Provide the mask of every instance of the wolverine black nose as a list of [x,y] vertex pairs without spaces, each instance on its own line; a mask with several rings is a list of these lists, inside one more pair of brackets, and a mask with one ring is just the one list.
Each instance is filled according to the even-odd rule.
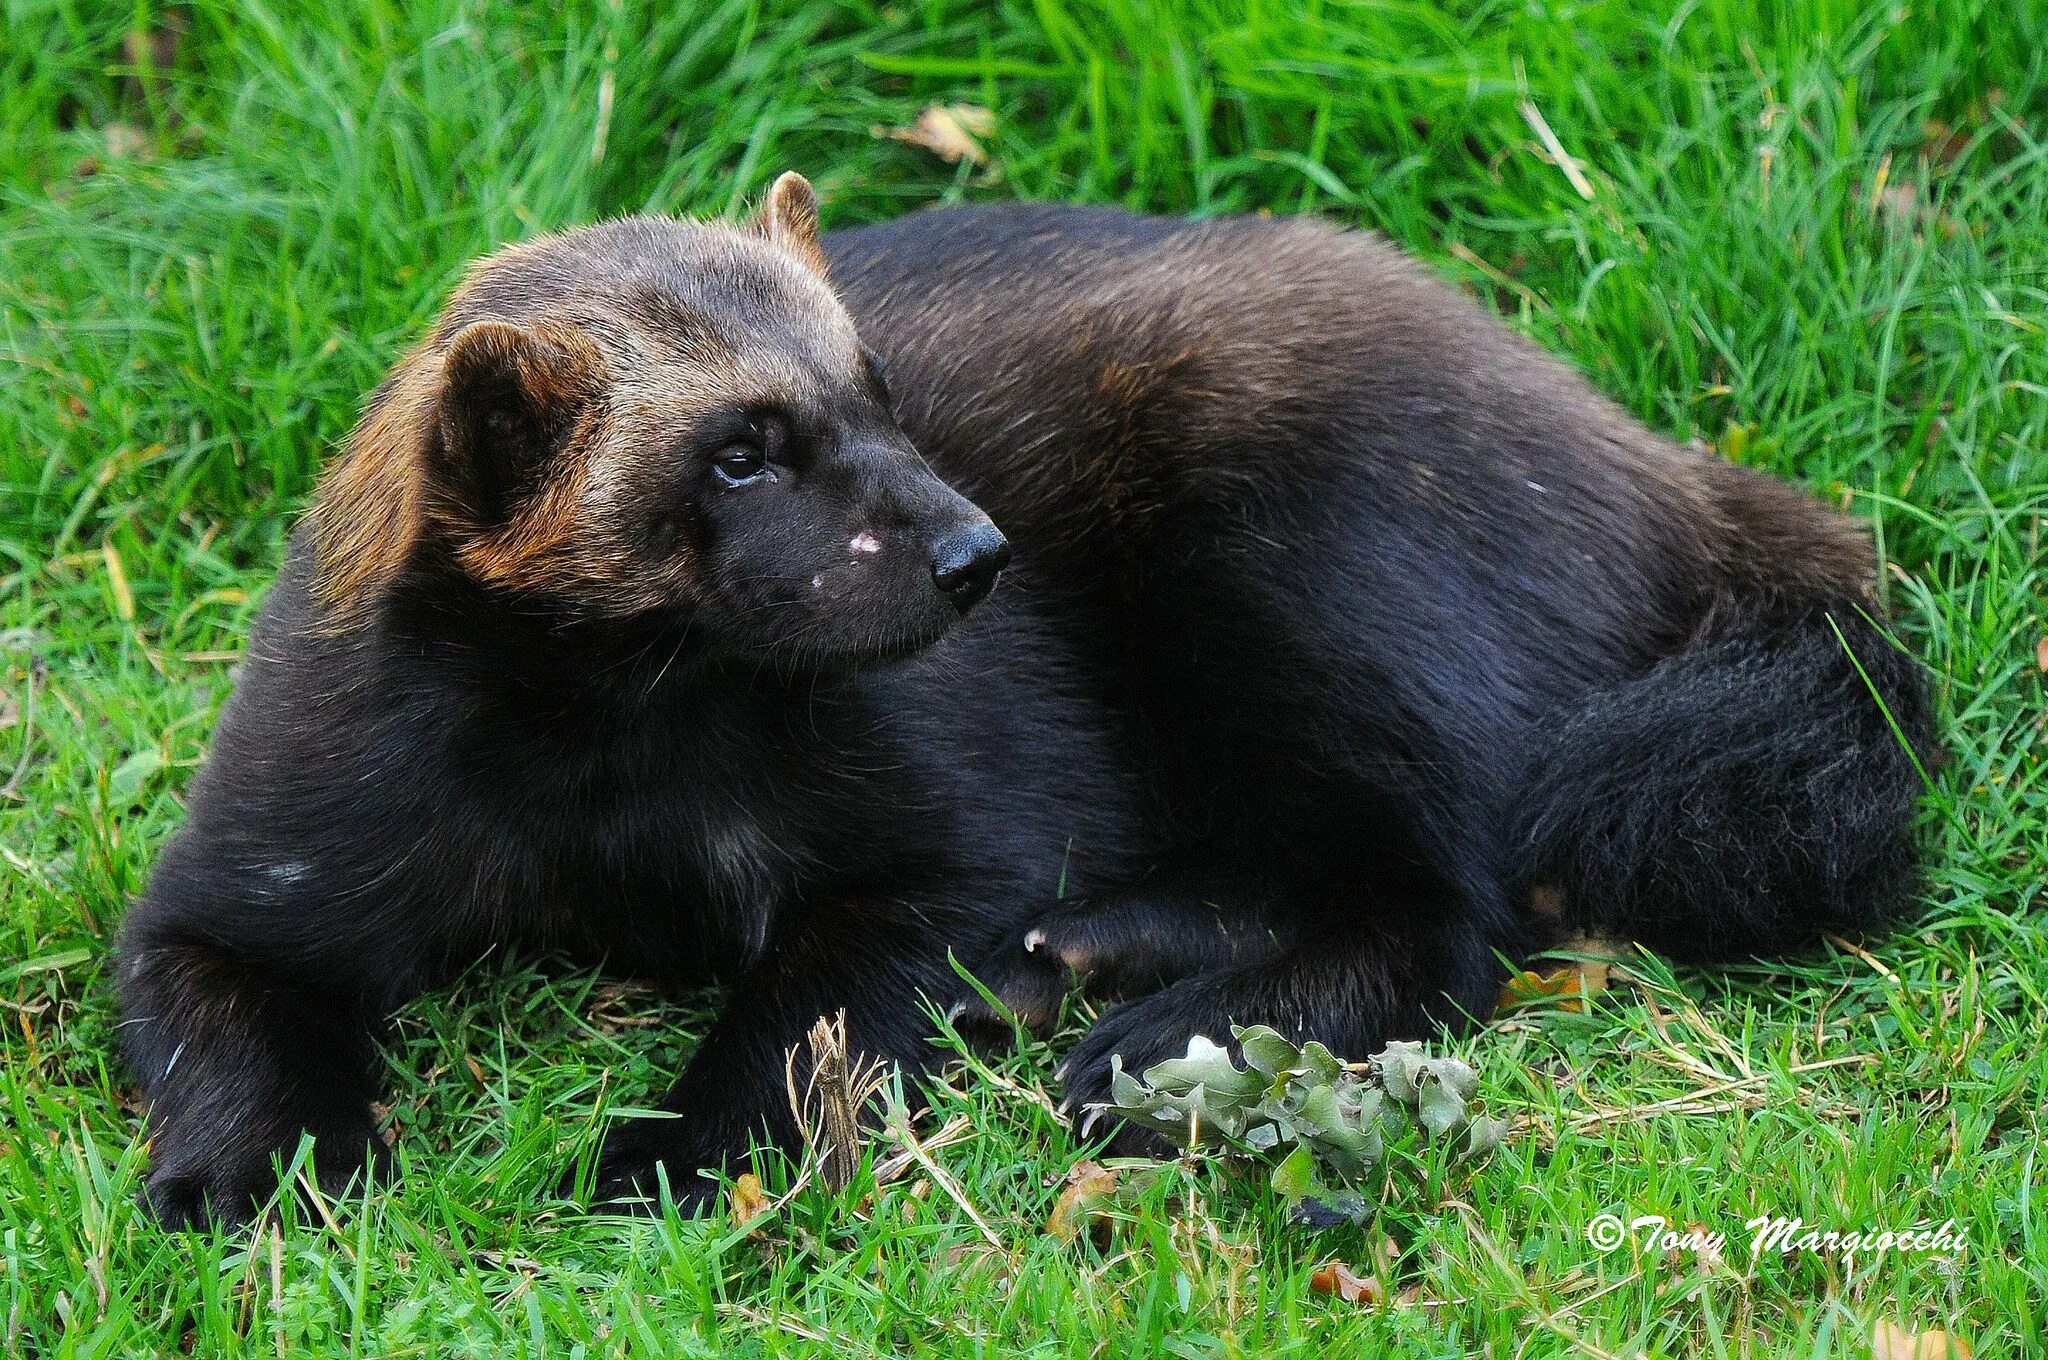
[[1011,550],[1006,538],[986,519],[951,533],[940,540],[934,551],[932,570],[934,582],[960,613],[965,614],[989,594],[999,574],[1010,560]]

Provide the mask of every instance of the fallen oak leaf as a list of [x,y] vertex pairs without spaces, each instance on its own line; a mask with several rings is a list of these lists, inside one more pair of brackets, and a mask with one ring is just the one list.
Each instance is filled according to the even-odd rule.
[[994,114],[985,107],[967,104],[930,105],[923,110],[914,124],[904,127],[874,129],[876,134],[929,150],[950,164],[966,160],[976,165],[985,164],[987,156],[980,140],[994,133]]
[[735,1178],[728,1195],[728,1215],[735,1229],[753,1231],[758,1222],[772,1212],[773,1206],[758,1175],[748,1172]]
[[[1511,1014],[1542,1000],[1575,994],[1577,989],[1576,979],[1561,969],[1547,974],[1532,970],[1521,970],[1509,978],[1502,986],[1496,1001],[1496,1015]],[[1560,1002],[1560,1008],[1579,1009],[1575,1001]]]
[[102,131],[105,138],[107,158],[111,160],[131,160],[146,161],[153,158],[154,143],[150,135],[135,125],[122,122],[109,123]]
[[1972,1352],[1967,1343],[1938,1329],[1912,1333],[1888,1319],[1880,1319],[1873,1325],[1871,1343],[1873,1360],[1971,1360]]
[[1594,957],[1558,960],[1540,969],[1526,969],[1509,979],[1498,996],[1497,1012],[1510,1012],[1542,1001],[1556,1001],[1556,1009],[1576,1013],[1584,1011],[1585,998],[1603,993],[1611,986],[1614,958],[1619,957],[1619,946],[1610,941],[1587,937],[1555,946],[1555,952],[1590,955]]
[[972,1276],[989,1272],[991,1279],[1002,1280],[1010,1279],[1010,1264],[1006,1256],[984,1242],[960,1243],[948,1249],[943,1258],[945,1265],[950,1268],[961,1269]]
[[1071,1169],[1045,1225],[1045,1232],[1063,1243],[1074,1243],[1085,1231],[1098,1246],[1105,1246],[1109,1224],[1103,1206],[1116,1190],[1120,1175],[1118,1170],[1107,1168],[1092,1160],[1082,1160]]
[[1724,1264],[1724,1256],[1713,1235],[1705,1225],[1697,1222],[1688,1222],[1676,1243],[1666,1249],[1663,1260],[1668,1268],[1681,1270],[1691,1264],[1708,1271],[1719,1270]]
[[121,47],[123,65],[138,70],[145,66],[158,73],[168,72],[176,66],[181,41],[187,26],[186,18],[175,10],[169,10],[160,16],[156,27],[137,26],[125,35]]
[[1555,1009],[1575,1013],[1583,1012],[1585,996],[1606,990],[1607,965],[1579,965],[1567,964],[1540,970],[1524,970],[1511,977],[1503,987],[1497,1000],[1497,1012],[1512,1012],[1542,1002],[1555,1002]]
[[1943,165],[1951,164],[1967,150],[1971,141],[1970,134],[1938,119],[1928,119],[1922,123],[1920,154],[1929,157]]
[[1373,1245],[1371,1261],[1373,1272],[1383,1280],[1394,1276],[1398,1273],[1398,1265],[1401,1255],[1400,1243],[1390,1235],[1382,1233]]
[[1379,1307],[1385,1300],[1384,1286],[1376,1275],[1357,1273],[1343,1261],[1332,1261],[1312,1272],[1309,1283],[1313,1292],[1336,1298],[1344,1302],[1367,1308]]

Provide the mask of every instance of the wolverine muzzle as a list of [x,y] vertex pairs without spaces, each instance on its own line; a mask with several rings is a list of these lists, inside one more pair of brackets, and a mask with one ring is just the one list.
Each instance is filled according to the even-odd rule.
[[991,592],[1000,573],[1010,560],[1011,550],[1008,541],[990,520],[982,519],[941,537],[935,548],[931,566],[934,583],[958,612],[964,615]]

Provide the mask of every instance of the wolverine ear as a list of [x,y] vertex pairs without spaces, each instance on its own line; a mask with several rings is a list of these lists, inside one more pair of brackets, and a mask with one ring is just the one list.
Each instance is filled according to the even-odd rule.
[[774,182],[760,208],[753,224],[754,230],[772,242],[789,250],[821,276],[826,272],[826,261],[818,241],[819,219],[818,201],[811,185],[802,175],[792,171],[783,174]]
[[576,419],[599,391],[603,360],[589,340],[576,328],[546,321],[529,327],[489,320],[472,323],[458,332],[445,350],[439,417],[439,472],[445,488],[454,492],[481,524],[501,524],[521,501],[539,489]]

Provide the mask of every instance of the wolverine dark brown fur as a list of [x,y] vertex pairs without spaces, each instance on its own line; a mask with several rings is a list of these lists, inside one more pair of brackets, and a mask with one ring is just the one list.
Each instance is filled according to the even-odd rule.
[[311,1130],[323,1181],[345,1180],[374,1148],[375,1027],[393,1008],[495,947],[536,947],[676,984],[729,980],[728,1008],[663,1104],[678,1117],[624,1124],[604,1147],[599,1193],[651,1189],[658,1165],[686,1199],[757,1137],[789,1144],[783,1056],[819,1015],[845,1008],[853,1047],[918,1069],[934,1058],[924,1004],[951,1007],[970,1031],[997,1029],[947,962],[956,953],[1031,1023],[1049,1020],[1072,976],[1121,998],[1066,1061],[1071,1099],[1101,1098],[1112,1052],[1139,1068],[1231,1023],[1265,1022],[1354,1053],[1488,1011],[1508,958],[1572,929],[1632,935],[1689,960],[1740,957],[1883,924],[1911,895],[1916,746],[1932,749],[1922,677],[1871,621],[1874,557],[1859,533],[1793,488],[1651,436],[1561,367],[1373,238],[1304,220],[1174,221],[1035,205],[936,212],[818,240],[808,188],[783,180],[755,230],[630,219],[519,246],[483,263],[376,397],[294,543],[189,806],[124,934],[118,969],[130,1056],[153,1104],[152,1204],[171,1223],[242,1214],[275,1188],[272,1158]]

